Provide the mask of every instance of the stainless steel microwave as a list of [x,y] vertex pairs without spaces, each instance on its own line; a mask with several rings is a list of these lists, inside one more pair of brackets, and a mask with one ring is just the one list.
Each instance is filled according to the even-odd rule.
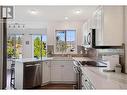
[[95,35],[96,29],[90,29],[90,33],[89,31],[84,37],[84,46],[87,48],[91,48],[95,46]]

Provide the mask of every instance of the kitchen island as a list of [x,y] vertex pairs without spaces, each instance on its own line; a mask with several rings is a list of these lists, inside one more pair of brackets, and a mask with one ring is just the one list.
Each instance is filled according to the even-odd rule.
[[19,59],[15,59],[11,60],[15,63],[15,72],[14,77],[15,75],[14,79],[15,77],[14,83],[15,87],[13,88],[18,89],[23,89],[30,88],[41,85],[42,75],[42,69],[41,67],[43,66],[41,66],[44,61],[49,61],[53,59],[54,58],[50,58],[44,57],[41,59],[29,58]]

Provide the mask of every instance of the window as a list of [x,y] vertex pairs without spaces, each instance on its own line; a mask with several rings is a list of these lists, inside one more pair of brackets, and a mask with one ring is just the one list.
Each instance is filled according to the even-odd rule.
[[33,49],[34,47],[33,52],[34,53],[33,56],[35,58],[41,59],[42,57],[46,57],[47,55],[46,51],[47,53],[47,46],[46,42],[47,40],[47,36],[43,34],[44,35],[32,35],[33,43]]
[[10,58],[22,58],[22,35],[12,34],[14,35],[8,35],[7,40],[7,57]]
[[56,53],[69,53],[77,51],[76,50],[76,31],[74,30],[56,30],[56,47],[55,45],[56,48],[55,49]]

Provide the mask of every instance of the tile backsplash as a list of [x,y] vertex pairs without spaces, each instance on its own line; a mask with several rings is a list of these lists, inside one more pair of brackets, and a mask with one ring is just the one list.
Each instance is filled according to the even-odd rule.
[[47,56],[50,57],[55,57],[59,56],[57,57],[62,56],[63,57],[70,56],[70,55],[74,57],[83,57],[84,54],[83,47],[79,45],[77,45],[77,54],[54,54],[54,45],[47,45]]
[[103,56],[114,55],[119,55],[119,63],[121,64],[122,68],[122,72],[125,73],[125,57],[124,48],[122,49],[102,49],[104,50],[100,49],[96,50],[98,51],[98,57],[102,58],[101,57]]

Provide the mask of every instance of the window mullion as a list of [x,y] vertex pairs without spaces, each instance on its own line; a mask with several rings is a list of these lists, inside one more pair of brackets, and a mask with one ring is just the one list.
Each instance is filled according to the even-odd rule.
[[42,34],[41,36],[41,60],[42,58]]
[[[67,41],[66,37],[67,39],[66,34],[67,34],[65,29],[65,46],[67,43],[66,39]],[[66,53],[66,48],[65,51]]]

